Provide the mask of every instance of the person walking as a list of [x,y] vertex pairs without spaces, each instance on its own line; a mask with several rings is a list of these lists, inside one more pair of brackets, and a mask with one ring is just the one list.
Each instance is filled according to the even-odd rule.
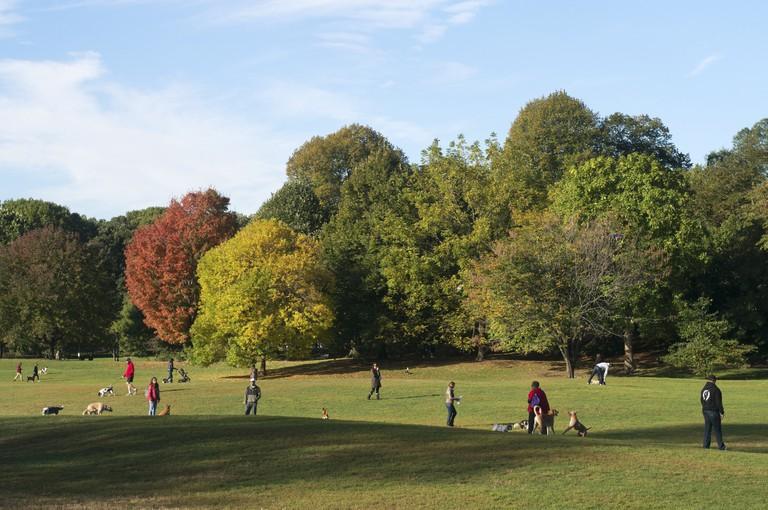
[[135,367],[130,357],[127,360],[127,364],[123,376],[125,379],[127,386],[128,393],[126,394],[129,396],[136,394],[136,389],[133,383],[134,378],[135,374]]
[[18,362],[16,367],[16,371],[15,376],[13,380],[15,382],[16,380],[23,381],[22,368],[22,363]]
[[251,379],[250,383],[247,387],[245,391],[245,396],[244,400],[245,408],[245,415],[249,415],[252,412],[255,417],[257,413],[257,406],[258,402],[261,397],[261,391],[259,387],[256,383],[256,379]]
[[160,400],[160,388],[156,377],[152,377],[149,385],[146,391],[146,397],[149,403],[149,409],[148,416],[156,416],[158,403]]
[[455,405],[458,401],[460,403],[461,397],[455,397],[455,382],[451,381],[448,385],[446,392],[445,404],[447,411],[447,427],[454,427],[454,421],[457,415],[457,411]]
[[174,363],[174,359],[170,358],[168,363],[167,370],[168,371],[167,380],[168,383],[172,383],[173,381]]
[[[540,387],[540,383],[534,380],[531,384],[531,389],[528,395],[528,434],[532,434],[534,429],[536,414],[534,408],[539,405],[542,414],[548,414],[550,409],[546,394]],[[542,429],[541,433],[546,435],[546,430]]]
[[605,385],[605,371],[603,365],[602,354],[597,354],[594,366],[590,375],[588,382],[591,385],[593,377],[597,376],[600,385]]
[[32,382],[35,382],[35,380],[39,381],[40,380],[39,373],[39,368],[37,363],[35,363],[33,367],[32,374]]
[[377,363],[373,363],[371,370],[371,390],[368,396],[369,401],[375,391],[377,400],[380,400],[381,376],[381,373]]
[[700,399],[704,421],[704,429],[703,448],[707,449],[710,448],[711,436],[713,429],[720,450],[725,450],[727,449],[722,437],[721,421],[724,416],[724,410],[721,391],[716,384],[717,378],[713,375],[706,376],[707,382],[701,390]]

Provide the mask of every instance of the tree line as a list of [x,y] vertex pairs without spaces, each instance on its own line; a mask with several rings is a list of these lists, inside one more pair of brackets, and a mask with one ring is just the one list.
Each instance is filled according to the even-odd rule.
[[655,352],[671,364],[700,372],[766,358],[768,344],[768,118],[736,133],[731,147],[710,152],[704,164],[695,165],[675,145],[661,119],[616,113],[603,118],[564,92],[556,92],[522,107],[503,142],[493,134],[482,144],[459,137],[446,145],[434,141],[415,164],[375,129],[351,124],[329,135],[313,137],[297,149],[286,164],[287,181],[250,218],[229,211],[229,200],[213,189],[192,192],[162,208],[150,208],[103,221],[83,217],[58,205],[36,200],[10,200],[0,204],[0,350],[54,355],[58,351],[116,349],[137,354],[173,348],[204,364],[222,360],[240,366],[277,356],[303,357],[314,349],[365,357],[439,356],[464,351],[481,359],[490,352],[560,353],[571,376],[581,355],[623,353],[627,373],[636,370],[638,352]]

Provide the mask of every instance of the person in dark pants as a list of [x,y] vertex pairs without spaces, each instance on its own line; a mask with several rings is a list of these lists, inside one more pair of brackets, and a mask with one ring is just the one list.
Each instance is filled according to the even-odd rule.
[[[533,381],[531,384],[531,389],[528,395],[528,434],[532,434],[534,429],[535,421],[535,414],[534,407],[537,406],[541,407],[542,414],[547,414],[549,411],[549,405],[547,397],[544,391],[541,389],[538,381]],[[541,433],[546,435],[546,430],[542,429]]]
[[170,357],[168,364],[167,371],[168,371],[167,382],[172,384],[173,380],[174,364],[174,359]]
[[367,398],[370,400],[375,391],[377,400],[380,400],[381,376],[381,373],[377,363],[374,363],[371,369],[371,390]]
[[717,378],[713,374],[706,377],[708,381],[702,389],[700,397],[704,419],[704,432],[703,447],[707,449],[710,447],[711,439],[711,434],[713,429],[717,440],[719,450],[727,450],[722,438],[721,420],[724,415],[724,410],[722,400],[722,394],[720,390],[716,385]]
[[32,374],[32,381],[34,382],[35,380],[39,381],[40,380],[39,373],[39,368],[37,363],[35,363],[33,367]]
[[603,369],[600,365],[602,362],[602,358],[601,354],[597,354],[596,361],[589,378],[588,384],[591,384],[593,377],[597,376],[600,385],[604,385],[605,381],[604,377],[605,373]]
[[245,407],[245,415],[249,415],[252,410],[254,417],[257,413],[257,405],[259,400],[261,396],[261,391],[255,380],[251,380],[249,386],[246,388],[244,401]]
[[453,427],[455,418],[457,416],[457,412],[455,406],[455,402],[460,401],[460,397],[456,397],[454,392],[455,388],[455,382],[451,381],[448,386],[446,392],[446,397],[445,404],[448,412],[447,417],[447,426]]

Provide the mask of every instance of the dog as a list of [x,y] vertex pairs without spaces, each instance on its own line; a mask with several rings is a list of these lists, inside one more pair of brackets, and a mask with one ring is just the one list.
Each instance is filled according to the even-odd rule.
[[104,412],[111,412],[114,410],[110,406],[105,404],[101,402],[96,402],[88,405],[84,411],[82,415],[100,415]]
[[527,430],[528,426],[528,421],[529,420],[525,419],[518,422],[516,422],[512,423],[512,429],[515,430]]
[[58,415],[60,411],[62,411],[64,407],[63,405],[59,405],[55,406],[48,406],[43,408],[42,411],[42,415]]
[[104,397],[108,395],[113,396],[114,396],[114,392],[112,384],[111,386],[102,388],[98,392],[98,396],[100,397]]
[[578,420],[577,415],[575,411],[569,411],[568,414],[570,417],[569,425],[562,434],[568,433],[567,432],[572,429],[576,430],[579,437],[584,437],[587,435],[587,431],[591,428],[586,427]]
[[534,431],[538,427],[542,434],[551,435],[549,434],[554,434],[554,426],[555,418],[560,413],[555,409],[551,409],[547,414],[543,414],[541,407],[537,405],[533,408],[535,413],[534,426]]
[[47,367],[43,367],[40,371],[40,373],[44,375],[47,374],[48,370],[48,368]]
[[497,424],[499,423],[492,425],[492,431],[499,432],[507,432],[511,430],[512,430],[512,424]]
[[322,414],[321,419],[326,420],[330,419],[329,414],[327,408],[323,407],[322,410]]
[[171,415],[171,405],[166,405],[164,409],[159,413],[158,412],[157,416],[167,416]]
[[35,380],[35,376],[27,376],[27,382],[34,382]]

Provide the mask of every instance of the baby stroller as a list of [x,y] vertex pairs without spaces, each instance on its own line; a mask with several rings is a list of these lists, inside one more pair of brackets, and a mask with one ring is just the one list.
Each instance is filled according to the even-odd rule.
[[184,383],[192,381],[188,374],[183,368],[179,368],[178,370],[179,376],[180,378],[178,382],[180,383]]

